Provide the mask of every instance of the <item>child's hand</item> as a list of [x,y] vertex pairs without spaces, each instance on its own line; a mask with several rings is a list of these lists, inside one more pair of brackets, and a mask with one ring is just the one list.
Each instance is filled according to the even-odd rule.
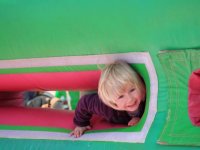
[[76,126],[74,130],[70,133],[70,136],[74,136],[75,138],[79,138],[85,131],[91,129],[91,126],[87,126],[83,127]]
[[140,120],[140,118],[138,117],[134,117],[128,122],[128,126],[133,126],[137,124]]

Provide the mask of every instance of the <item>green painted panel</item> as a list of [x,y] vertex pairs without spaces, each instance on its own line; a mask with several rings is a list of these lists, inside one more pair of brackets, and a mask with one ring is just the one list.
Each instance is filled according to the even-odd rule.
[[158,141],[163,144],[180,145],[200,145],[200,128],[193,125],[190,120],[188,114],[188,87],[189,77],[193,71],[200,67],[200,50],[182,50],[184,51],[178,50],[180,51],[170,51],[164,52],[159,54],[159,57],[165,71],[166,77],[168,81],[168,90],[169,94],[168,107],[168,115],[166,123],[160,137]]
[[5,139],[0,139],[0,149],[6,150],[9,149],[61,149],[101,149],[114,149],[118,150],[141,149],[162,149],[160,150],[171,149],[173,150],[200,149],[195,147],[168,146],[164,146],[156,144],[157,139],[165,123],[167,107],[167,101],[169,97],[166,77],[157,57],[158,50],[172,49],[195,48],[200,47],[199,41],[200,33],[200,12],[199,8],[200,0],[194,0],[190,1],[186,0],[118,0],[81,0],[77,1],[73,0],[48,0],[50,1],[40,0],[29,1],[23,0],[0,0],[0,60],[20,58],[33,58],[55,56],[67,56],[110,53],[132,52],[139,51],[149,51],[153,59],[158,76],[159,85],[158,106],[158,112],[150,131],[144,144],[134,144],[107,142],[89,142],[42,140],[27,140]]
[[199,42],[198,37],[200,36],[199,1],[195,0],[189,2],[186,0],[166,0],[162,1],[156,0],[146,0],[142,1],[138,0],[131,1],[131,0],[124,1],[118,0],[113,1],[99,0],[95,1],[91,0],[82,0],[78,1],[70,0],[60,0],[62,1],[51,0],[47,2],[39,0],[31,1],[20,0],[11,2],[3,0],[4,1],[0,1],[0,16],[1,20],[0,25],[0,48],[1,52],[0,59],[25,58],[55,56],[67,56],[110,53],[153,50],[164,49],[191,47],[195,47],[199,46]]

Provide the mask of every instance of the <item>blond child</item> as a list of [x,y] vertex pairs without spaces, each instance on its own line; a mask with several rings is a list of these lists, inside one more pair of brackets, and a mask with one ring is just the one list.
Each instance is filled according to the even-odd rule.
[[103,117],[107,120],[112,123],[122,124],[126,124],[129,126],[133,126],[137,124],[142,116],[144,111],[145,105],[145,99],[146,91],[144,83],[140,77],[126,62],[122,61],[117,61],[113,63],[106,65],[101,74],[98,87],[98,94],[96,93],[91,94],[83,96],[80,100],[75,111],[74,122],[76,126],[74,130],[72,131],[70,135],[75,137],[79,137],[87,130],[91,129],[90,120],[93,114],[99,115]]

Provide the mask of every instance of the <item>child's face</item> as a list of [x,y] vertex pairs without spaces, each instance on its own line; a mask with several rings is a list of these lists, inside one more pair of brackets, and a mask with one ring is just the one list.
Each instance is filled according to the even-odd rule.
[[118,110],[130,111],[134,111],[138,109],[140,103],[145,97],[145,93],[143,92],[139,89],[132,85],[128,86],[125,90],[126,91],[121,94],[121,96],[120,94],[118,98],[116,98],[115,102],[117,106]]

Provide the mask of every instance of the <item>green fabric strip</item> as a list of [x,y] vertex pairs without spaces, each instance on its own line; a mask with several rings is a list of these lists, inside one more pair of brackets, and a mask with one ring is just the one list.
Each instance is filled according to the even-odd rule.
[[46,67],[40,67],[24,68],[18,68],[4,69],[0,69],[0,74],[10,74],[25,73],[46,72],[64,72],[68,71],[69,72],[74,71],[78,71],[93,70],[97,70],[98,68],[98,66],[96,65],[84,65],[80,66],[79,65],[75,66],[62,66]]
[[168,103],[168,116],[163,130],[157,142],[163,144],[178,145],[200,145],[200,128],[193,126],[189,119],[188,112],[188,83],[189,77],[193,70],[200,68],[200,50],[191,50],[186,50],[168,51],[161,53],[158,56],[162,65],[167,79],[168,85],[169,98]]
[[35,131],[43,131],[58,132],[67,132],[67,133],[71,132],[71,130],[62,128],[45,127],[28,126],[16,126],[4,125],[0,125],[0,130],[20,130]]

